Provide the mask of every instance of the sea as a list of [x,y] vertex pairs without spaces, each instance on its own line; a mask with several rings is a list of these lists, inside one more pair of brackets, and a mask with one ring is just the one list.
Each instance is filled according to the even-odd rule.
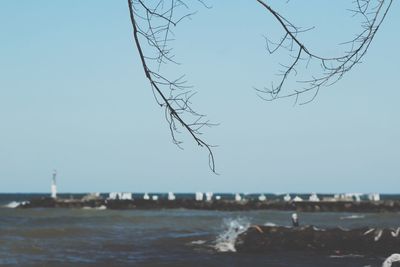
[[[341,267],[345,266],[352,267],[381,266],[386,257],[379,256],[351,255],[336,256],[296,252],[268,253],[241,253],[236,251],[234,246],[237,236],[253,224],[290,226],[291,212],[262,210],[252,211],[218,211],[177,209],[137,210],[77,209],[47,208],[21,209],[15,208],[19,203],[49,194],[0,194],[0,266],[240,266],[303,267],[308,266]],[[321,228],[340,227],[349,229],[368,226],[382,228],[400,226],[400,213],[310,213],[304,212],[299,214],[301,225],[314,225]],[[65,194],[61,197],[79,198],[85,194]],[[189,197],[191,194],[182,194],[177,197]],[[390,196],[395,199],[400,196]]]

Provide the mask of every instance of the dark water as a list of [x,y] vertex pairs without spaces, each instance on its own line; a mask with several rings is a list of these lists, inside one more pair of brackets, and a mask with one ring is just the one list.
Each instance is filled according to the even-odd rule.
[[[139,211],[135,210],[118,211],[114,210],[58,209],[28,209],[0,208],[0,265],[25,266],[278,266],[324,266],[328,267],[332,266],[381,266],[384,258],[355,255],[339,258],[322,255],[316,255],[297,253],[275,254],[243,254],[234,252],[233,243],[236,235],[232,229],[241,226],[243,230],[251,224],[262,224],[273,223],[279,225],[289,225],[290,212],[270,211],[258,211],[236,212],[178,210]],[[387,227],[396,227],[400,225],[400,214],[300,213],[301,224],[312,224],[321,227],[340,227],[353,228],[366,226]],[[6,205],[11,198],[20,201],[26,200],[23,196],[0,195],[0,205]]]

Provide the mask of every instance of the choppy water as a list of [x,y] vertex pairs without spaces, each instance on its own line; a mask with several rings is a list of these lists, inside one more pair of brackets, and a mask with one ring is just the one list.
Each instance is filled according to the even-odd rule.
[[[305,266],[352,266],[381,266],[383,258],[364,257],[360,255],[339,258],[326,256],[296,253],[278,254],[245,254],[234,252],[234,240],[237,234],[233,229],[245,230],[250,224],[267,224],[290,225],[290,213],[278,211],[257,211],[237,212],[174,210],[130,210],[118,211],[114,210],[60,209],[22,209],[4,208],[0,208],[0,265],[28,266],[32,265],[39,266],[247,266],[292,266],[296,267]],[[301,224],[312,224],[321,227],[337,227],[353,228],[366,226],[385,227],[400,227],[400,214],[304,213],[300,213]]]

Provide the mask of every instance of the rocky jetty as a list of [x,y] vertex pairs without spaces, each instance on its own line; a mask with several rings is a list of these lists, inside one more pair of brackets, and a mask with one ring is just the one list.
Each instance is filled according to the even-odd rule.
[[255,253],[273,253],[294,251],[305,252],[323,253],[329,255],[348,255],[350,254],[380,256],[385,257],[393,253],[398,253],[400,250],[400,229],[386,229],[364,228],[348,230],[339,228],[321,229],[312,226],[300,227],[260,226],[252,226],[246,231],[238,236],[235,243],[235,248],[238,252]]
[[270,201],[244,200],[239,201],[233,200],[224,200],[198,201],[194,199],[174,199],[176,200],[160,199],[155,200],[149,199],[128,199],[130,200],[105,199],[101,197],[97,198],[68,199],[54,198],[41,198],[33,199],[19,206],[22,208],[78,208],[89,207],[93,208],[104,207],[108,209],[171,209],[181,208],[190,209],[213,210],[233,211],[246,210],[276,210],[306,212],[361,212],[365,213],[370,212],[400,212],[400,201],[363,201],[359,202],[343,201],[322,201],[316,202],[308,201],[296,202],[278,201],[274,200]]
[[25,202],[21,204],[18,208],[82,208],[86,207],[91,208],[97,208],[105,205],[104,199],[62,199],[46,197],[40,198],[35,198]]

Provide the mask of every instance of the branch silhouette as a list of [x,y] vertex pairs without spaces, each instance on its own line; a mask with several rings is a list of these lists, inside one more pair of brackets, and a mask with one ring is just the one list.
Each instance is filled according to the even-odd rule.
[[[178,64],[175,60],[169,44],[173,39],[173,33],[172,28],[176,26],[182,21],[191,17],[195,12],[190,11],[189,3],[197,2],[205,7],[210,8],[203,0],[190,1],[178,0],[156,0],[152,1],[136,0],[128,0],[128,5],[133,32],[134,42],[138,51],[145,75],[149,82],[156,102],[165,109],[165,118],[168,123],[173,142],[180,148],[182,142],[176,137],[182,128],[197,144],[207,150],[209,158],[209,165],[212,171],[216,174],[213,146],[208,143],[201,137],[203,128],[216,125],[208,121],[205,116],[195,111],[192,107],[191,99],[195,94],[191,86],[188,86],[183,75],[172,80],[161,73],[161,66],[168,63]],[[280,40],[275,42],[265,37],[268,52],[272,54],[281,49],[286,49],[292,58],[290,64],[286,65],[282,64],[281,77],[275,85],[261,89],[256,88],[257,94],[263,99],[269,101],[282,98],[294,97],[297,104],[299,96],[309,92],[313,92],[312,97],[300,104],[305,104],[313,101],[322,87],[328,87],[337,82],[356,65],[361,62],[386,16],[394,0],[354,0],[353,15],[362,17],[362,30],[351,40],[344,43],[351,47],[341,55],[333,57],[325,56],[313,52],[300,38],[301,33],[309,31],[314,28],[303,29],[295,25],[269,5],[266,0],[254,0],[271,15],[282,29],[283,34]],[[291,77],[299,72],[301,67],[300,63],[305,63],[305,70],[311,62],[316,62],[320,69],[309,79],[297,80],[300,86],[287,93],[284,89]]]
[[[299,38],[300,33],[311,30],[313,28],[302,30],[293,24],[275,10],[263,0],[255,0],[271,14],[281,26],[284,34],[278,43],[266,38],[267,50],[271,55],[280,49],[286,49],[293,57],[291,64],[287,66],[281,64],[284,68],[281,72],[281,78],[275,86],[273,84],[270,88],[256,89],[263,100],[273,100],[279,98],[295,97],[296,104],[299,96],[307,92],[314,91],[313,96],[308,100],[299,104],[305,104],[315,99],[321,87],[333,85],[338,81],[357,64],[361,62],[386,16],[392,4],[393,0],[355,0],[355,9],[351,10],[354,16],[361,16],[363,19],[362,26],[363,30],[353,39],[341,44],[350,44],[350,49],[340,56],[334,57],[328,57],[317,54],[311,51]],[[302,85],[302,89],[296,89],[286,95],[281,93],[291,73],[297,74],[299,63],[305,61],[307,66],[311,60],[317,61],[321,70],[310,79],[296,81]]]
[[[171,27],[176,25],[184,19],[189,17],[195,13],[192,12],[176,17],[174,13],[181,7],[188,9],[188,5],[184,1],[174,0],[168,1],[160,0],[151,6],[145,3],[141,0],[128,0],[128,4],[131,22],[132,24],[134,41],[137,48],[146,78],[149,80],[155,99],[159,105],[165,109],[165,117],[168,123],[173,142],[176,145],[181,148],[181,141],[176,137],[180,127],[189,133],[198,145],[205,148],[208,152],[209,158],[209,165],[212,171],[216,174],[214,154],[213,155],[212,146],[201,138],[201,128],[215,126],[206,119],[204,115],[200,114],[191,107],[191,98],[196,94],[191,90],[191,86],[187,86],[183,76],[176,79],[171,79],[161,74],[160,69],[161,65],[170,62],[177,63],[174,59],[168,44],[172,40],[170,37],[173,33]],[[149,47],[153,49],[153,56],[146,55],[142,46],[143,41]],[[150,67],[148,61],[154,61],[158,63],[157,71]],[[197,1],[203,4],[207,7],[203,1]],[[141,20],[142,24],[137,21]]]

